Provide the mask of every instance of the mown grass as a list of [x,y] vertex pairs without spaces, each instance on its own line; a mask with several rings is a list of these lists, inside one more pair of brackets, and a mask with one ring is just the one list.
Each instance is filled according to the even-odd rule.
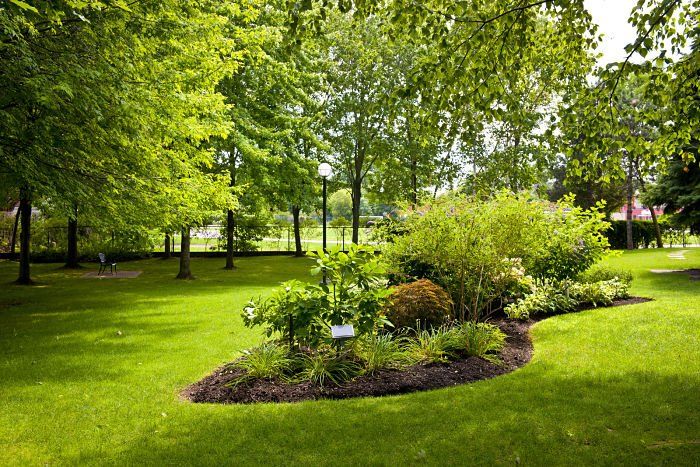
[[176,261],[151,260],[120,265],[120,269],[144,270],[138,279],[81,279],[80,274],[56,269],[56,265],[36,265],[33,276],[42,285],[31,288],[8,285],[16,273],[16,263],[0,264],[0,464],[387,464],[592,464],[697,464],[700,459],[700,282],[691,282],[686,276],[651,274],[650,268],[700,267],[700,250],[688,251],[685,262],[667,258],[670,250],[633,252],[607,261],[634,270],[633,294],[655,298],[654,302],[552,317],[532,328],[535,350],[532,362],[514,373],[476,384],[393,397],[246,406],[193,404],[179,400],[178,391],[261,340],[259,332],[244,328],[238,311],[251,296],[266,293],[283,279],[307,277],[308,260],[288,258],[240,258],[235,271],[222,271],[223,259],[194,259],[192,265],[198,281],[175,281]]

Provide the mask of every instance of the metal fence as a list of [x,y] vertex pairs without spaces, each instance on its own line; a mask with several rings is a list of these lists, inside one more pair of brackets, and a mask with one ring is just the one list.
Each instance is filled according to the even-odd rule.
[[[238,226],[234,229],[234,252],[260,251],[289,252],[295,251],[295,239],[293,225],[261,224]],[[142,250],[144,235],[149,237],[152,252],[162,252],[164,248],[165,234],[149,233],[141,232],[139,241],[129,242],[134,239],[134,231],[128,231],[95,228],[90,226],[78,226],[78,251],[97,248],[102,249]],[[209,225],[191,229],[191,251],[202,252],[226,252],[226,233],[224,225]],[[32,229],[32,251],[63,252],[67,250],[67,227],[59,226],[37,226]],[[301,225],[300,230],[302,250],[308,251],[322,247],[322,225]],[[352,242],[352,228],[348,226],[327,226],[327,247],[339,246],[344,250]],[[0,228],[0,252],[9,253],[13,229],[9,228]],[[376,244],[377,240],[374,235],[372,226],[359,228],[359,244]],[[180,251],[180,232],[170,234],[171,251],[175,253]],[[19,236],[18,238],[15,251],[19,250]]]
[[[295,251],[295,239],[293,225],[288,225],[266,224],[268,225],[248,225],[234,228],[234,251],[264,251],[287,252]],[[225,227],[220,224],[191,229],[191,251],[208,251],[217,252],[226,250],[226,242]],[[313,250],[322,247],[323,228],[319,225],[301,225],[300,230],[300,235],[302,250]],[[348,226],[327,226],[327,247],[339,246],[344,250],[352,242],[352,228]],[[358,232],[358,242],[362,244],[373,244],[377,243],[372,227],[361,227]],[[171,236],[172,245],[170,251],[179,252],[180,233]]]

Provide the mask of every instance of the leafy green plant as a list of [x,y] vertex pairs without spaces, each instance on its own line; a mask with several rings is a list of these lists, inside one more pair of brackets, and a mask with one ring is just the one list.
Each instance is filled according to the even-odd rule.
[[329,325],[353,324],[357,335],[369,334],[377,330],[380,326],[390,324],[384,317],[384,308],[390,292],[386,287],[385,274],[385,267],[373,248],[351,244],[345,253],[337,246],[326,252],[319,250],[308,254],[316,260],[317,265],[311,272],[316,275],[325,274],[326,280],[325,284],[311,286],[321,298],[320,302],[322,319]]
[[387,319],[397,328],[417,326],[424,329],[430,327],[439,326],[450,320],[452,316],[452,301],[449,294],[440,286],[427,279],[420,279],[416,281],[398,285],[391,289],[391,293],[386,310]]
[[631,271],[619,268],[614,268],[607,266],[593,266],[576,277],[577,282],[586,283],[592,283],[617,279],[621,282],[628,285],[632,283],[633,277]]
[[606,253],[607,241],[602,232],[608,227],[598,207],[585,211],[573,205],[573,200],[569,198],[557,204],[535,199],[526,194],[516,195],[504,192],[486,200],[455,195],[446,195],[411,212],[401,229],[396,229],[383,249],[391,267],[392,277],[398,282],[426,278],[445,288],[451,296],[457,320],[477,320],[502,306],[504,302],[530,292],[533,277],[541,284],[548,281],[557,281],[574,277],[600,259]]
[[286,282],[266,300],[251,300],[243,310],[243,317],[246,327],[265,326],[268,337],[278,332],[292,347],[297,344],[315,347],[331,340],[330,329],[331,325],[352,324],[357,336],[370,335],[381,326],[389,324],[384,315],[384,308],[390,292],[385,286],[383,279],[384,268],[373,249],[351,245],[347,253],[335,248],[327,252],[316,252],[309,255],[315,258],[317,264],[311,273],[318,274],[325,271],[327,282],[320,285],[291,281]]
[[245,374],[235,380],[232,384],[236,385],[253,378],[284,378],[291,369],[295,360],[289,356],[287,349],[273,342],[267,342],[257,347],[244,351],[242,358],[231,365],[245,370]]
[[590,304],[594,306],[609,305],[616,299],[628,297],[628,284],[616,278],[608,280],[588,283],[573,283],[569,288],[569,295],[580,304]]
[[301,370],[298,376],[299,379],[309,381],[322,387],[329,381],[337,385],[349,380],[358,375],[360,370],[360,366],[345,354],[333,351],[321,351],[308,355],[303,355],[301,362]]
[[323,304],[322,299],[316,288],[296,280],[292,280],[283,283],[281,287],[275,290],[270,297],[265,300],[250,300],[244,308],[242,316],[246,327],[264,326],[268,338],[277,333],[283,340],[288,342],[291,349],[297,343],[304,345],[315,345],[322,341],[328,332],[327,327],[322,318],[322,312],[320,308]]
[[582,305],[609,305],[616,299],[628,297],[628,283],[615,278],[610,280],[590,283],[582,283],[570,281],[562,281],[558,283],[547,283],[539,287],[531,294],[503,308],[508,317],[514,319],[528,319],[531,315],[553,313],[563,313],[572,311]]
[[351,225],[350,221],[344,217],[336,217],[329,222],[329,226],[335,228],[346,227]]
[[478,356],[493,362],[499,362],[500,360],[496,354],[502,350],[505,344],[506,336],[497,326],[485,323],[464,322],[458,327],[459,333],[459,337],[462,343],[462,348],[468,356]]
[[545,211],[546,235],[541,238],[541,247],[534,253],[526,267],[531,274],[542,281],[572,279],[590,267],[602,258],[607,252],[609,245],[605,232],[609,227],[609,223],[605,221],[605,215],[602,211],[604,204],[598,204],[590,209],[585,210],[574,204],[573,196],[567,196],[550,209]]
[[537,287],[534,292],[504,307],[504,311],[509,318],[527,320],[531,315],[563,312],[568,312],[574,310],[578,303],[575,299],[568,295],[566,289],[559,284],[546,283]]
[[406,355],[411,363],[432,363],[445,362],[452,358],[456,357],[459,349],[461,345],[461,341],[458,328],[443,327],[419,330],[416,334],[407,340],[406,347]]
[[374,336],[368,336],[355,342],[353,349],[356,356],[363,362],[364,372],[371,374],[379,370],[389,368],[402,368],[407,362],[407,358],[406,353],[402,345],[405,339],[387,333]]

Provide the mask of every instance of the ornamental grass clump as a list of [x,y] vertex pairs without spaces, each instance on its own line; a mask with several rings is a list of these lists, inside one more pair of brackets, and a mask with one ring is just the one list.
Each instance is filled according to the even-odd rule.
[[408,339],[405,347],[408,360],[413,364],[442,363],[457,357],[461,346],[461,341],[458,329],[445,326],[437,328],[418,330],[415,335]]
[[495,363],[500,362],[498,355],[505,345],[506,335],[497,326],[485,323],[464,322],[458,327],[460,340],[462,344],[461,349],[469,356],[475,356],[480,357]]
[[309,381],[322,387],[330,381],[336,385],[339,385],[353,378],[359,374],[361,369],[360,365],[352,359],[348,353],[341,352],[337,352],[333,350],[322,350],[309,355],[301,355],[301,371],[297,374],[297,379],[303,381]]
[[364,373],[372,374],[379,370],[386,369],[399,369],[405,366],[408,362],[407,354],[404,348],[406,338],[402,336],[397,337],[389,333],[372,336],[368,336],[355,342],[352,350],[362,363]]
[[260,378],[271,379],[276,378],[285,379],[292,368],[295,360],[289,354],[286,348],[273,342],[266,342],[259,346],[245,351],[240,359],[232,364],[232,366],[245,370],[245,374],[235,380],[233,385],[255,378]]

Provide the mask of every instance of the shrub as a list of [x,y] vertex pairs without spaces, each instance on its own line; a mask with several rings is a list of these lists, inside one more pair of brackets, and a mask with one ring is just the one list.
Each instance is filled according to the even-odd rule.
[[616,278],[608,280],[588,283],[574,283],[569,286],[569,295],[580,304],[590,304],[594,306],[605,305],[610,305],[616,299],[628,297],[628,284]]
[[350,359],[344,354],[333,351],[321,351],[310,355],[304,355],[302,358],[302,368],[299,374],[299,379],[309,381],[322,387],[329,381],[338,385],[353,378],[359,373],[360,367],[357,363]]
[[389,297],[389,303],[386,309],[386,316],[396,328],[416,326],[423,329],[433,326],[440,326],[450,319],[452,315],[452,301],[449,294],[441,287],[426,278],[413,282],[399,285],[393,288]]
[[536,288],[534,292],[515,302],[508,305],[503,309],[509,318],[526,320],[531,316],[537,314],[541,314],[572,311],[579,304],[571,297],[558,285],[554,285],[550,283],[546,283]]
[[346,227],[351,225],[351,222],[347,219],[343,217],[336,217],[330,221],[328,225],[335,228]]
[[232,365],[247,371],[244,375],[236,379],[233,383],[235,385],[252,378],[282,378],[291,368],[293,364],[293,360],[288,354],[286,349],[272,342],[268,342],[249,350],[244,351],[243,357]]
[[497,326],[485,323],[464,322],[458,328],[462,345],[461,348],[467,355],[481,357],[493,362],[499,361],[499,358],[493,354],[499,353],[503,348],[505,344],[506,336]]
[[419,330],[416,335],[408,340],[406,346],[406,352],[408,360],[412,363],[431,363],[446,362],[448,359],[456,357],[461,343],[458,329],[445,326],[437,328]]
[[508,317],[514,319],[528,319],[531,315],[553,313],[563,313],[572,311],[579,305],[609,305],[616,299],[628,297],[628,284],[616,278],[611,280],[588,283],[581,283],[569,281],[564,281],[556,284],[548,283],[539,287],[531,294],[503,308]]
[[633,279],[631,271],[627,270],[602,266],[595,266],[580,274],[576,277],[577,282],[586,283],[592,283],[617,279],[621,282],[630,285]]
[[268,336],[278,333],[293,346],[297,343],[314,347],[331,340],[329,325],[353,324],[357,336],[371,334],[386,323],[383,310],[390,292],[382,281],[384,269],[373,249],[352,244],[346,254],[337,247],[326,253],[322,252],[309,253],[316,259],[317,266],[311,271],[316,274],[325,271],[329,283],[323,285],[305,284],[298,281],[288,281],[267,300],[250,301],[243,311],[244,324],[249,327],[260,325],[265,327]]
[[534,254],[530,265],[525,268],[534,276],[541,280],[557,280],[572,279],[590,267],[602,258],[606,252],[609,245],[604,233],[609,225],[604,219],[604,215],[600,210],[601,206],[585,210],[573,204],[573,198],[567,198],[559,203],[554,210],[550,211],[546,216],[547,234],[542,240],[542,247]]
[[363,363],[364,371],[371,374],[381,369],[390,368],[401,368],[406,362],[406,354],[402,346],[403,339],[395,337],[391,334],[381,334],[374,336],[368,336],[362,339],[356,341],[353,349],[355,354]]
[[[633,243],[635,248],[643,247],[648,248],[655,245],[655,232],[653,222],[640,220],[632,220],[633,236]],[[612,249],[626,249],[627,241],[626,220],[614,220],[610,222],[610,227],[604,232]]]
[[597,208],[587,211],[575,207],[570,197],[555,205],[523,195],[502,193],[489,200],[446,195],[410,214],[403,225],[383,248],[396,282],[420,278],[426,278],[445,288],[452,297],[456,318],[476,320],[493,309],[501,307],[504,299],[517,297],[527,288],[526,279],[529,273],[541,283],[575,277],[602,257],[607,247],[607,241],[602,233],[608,225]]

